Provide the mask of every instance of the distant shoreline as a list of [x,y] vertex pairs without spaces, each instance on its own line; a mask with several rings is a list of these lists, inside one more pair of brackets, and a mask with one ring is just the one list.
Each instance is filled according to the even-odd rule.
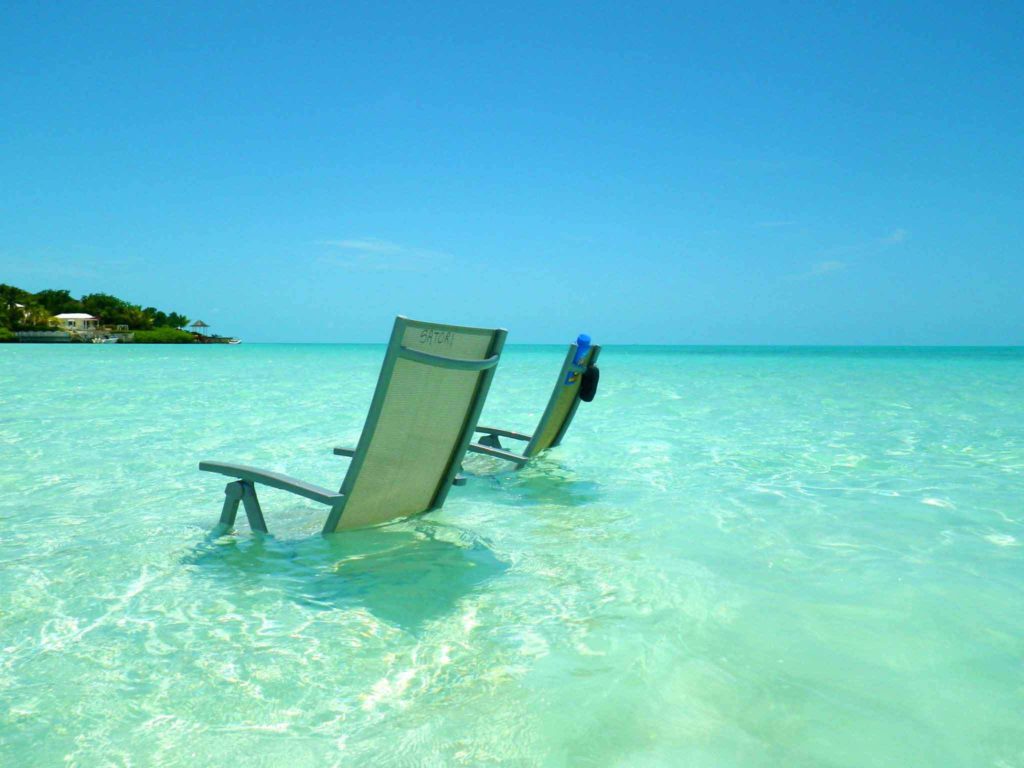
[[83,336],[60,330],[32,331],[16,331],[4,338],[0,338],[0,342],[16,344],[56,345],[107,344],[130,344],[195,345],[218,344],[235,345],[240,344],[242,340],[232,337],[208,336],[183,330],[169,329],[157,329],[150,331],[115,332],[108,335],[97,334],[90,336]]
[[240,339],[204,333],[211,326],[199,319],[189,325],[189,317],[176,312],[165,312],[154,307],[142,307],[106,293],[91,293],[76,299],[68,290],[46,289],[33,293],[12,285],[0,284],[0,343],[85,343],[108,344],[124,343],[157,344],[240,344]]
[[[720,354],[734,356],[789,355],[794,357],[835,356],[858,354],[865,357],[938,356],[952,357],[982,354],[1013,357],[1024,356],[1024,345],[846,345],[776,344],[696,344],[604,343],[601,348],[627,354],[661,354],[672,352],[695,356]],[[354,347],[383,348],[387,342],[343,341],[247,341],[245,346]],[[158,343],[188,345],[193,344],[233,344],[229,337],[214,337],[212,341],[156,342],[144,341],[126,342],[134,344],[149,344]],[[555,342],[529,343],[506,343],[506,349],[550,348],[555,350],[563,348],[563,344]],[[43,345],[51,345],[55,342],[20,341],[13,343]],[[74,341],[69,343],[76,345],[89,342]]]

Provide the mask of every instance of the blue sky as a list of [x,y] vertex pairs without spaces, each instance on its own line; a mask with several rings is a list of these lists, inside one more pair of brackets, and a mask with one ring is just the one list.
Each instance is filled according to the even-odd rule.
[[550,2],[491,8],[479,3],[175,4],[4,4],[0,18],[0,280],[32,290],[104,291],[208,321],[218,331],[254,341],[383,341],[394,315],[510,328],[510,342],[566,342],[582,330],[608,343],[1024,344],[1024,22],[1019,4],[863,4],[831,9],[794,4],[574,4]]

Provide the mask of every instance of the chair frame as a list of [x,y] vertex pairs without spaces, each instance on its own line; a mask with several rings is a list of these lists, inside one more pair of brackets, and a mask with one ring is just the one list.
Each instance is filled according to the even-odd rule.
[[[387,396],[389,383],[398,360],[404,359],[448,369],[481,372],[470,407],[451,458],[428,508],[417,514],[425,514],[440,508],[446,499],[451,485],[464,483],[458,475],[462,458],[469,447],[507,336],[506,329],[494,329],[491,343],[483,360],[451,358],[405,347],[402,343],[406,330],[412,321],[404,316],[397,316],[362,433],[356,449],[335,449],[336,454],[350,456],[351,462],[340,489],[336,492],[297,479],[290,476],[249,466],[210,461],[200,462],[198,469],[237,478],[225,486],[225,499],[219,523],[228,529],[234,526],[239,504],[243,504],[251,529],[266,533],[267,529],[255,488],[259,484],[286,491],[328,506],[330,511],[322,533],[334,533],[343,515],[346,501],[356,481],[370,447]],[[491,330],[430,323],[433,332]]]
[[[541,451],[535,449],[548,421],[552,416],[557,403],[558,387],[562,386],[567,376],[571,373],[581,374],[586,370],[586,366],[575,365],[574,360],[579,347],[574,343],[570,345],[556,384],[545,410],[535,430],[532,435],[494,427],[477,425],[474,431],[485,435],[477,442],[471,442],[468,449],[471,452],[505,460],[516,464],[517,469],[526,465]],[[577,390],[574,401],[559,430],[551,444],[544,449],[556,447],[560,444],[573,420],[581,401]],[[500,441],[501,436],[527,443],[522,454],[505,450]],[[601,350],[601,345],[593,345],[587,365],[595,365]]]

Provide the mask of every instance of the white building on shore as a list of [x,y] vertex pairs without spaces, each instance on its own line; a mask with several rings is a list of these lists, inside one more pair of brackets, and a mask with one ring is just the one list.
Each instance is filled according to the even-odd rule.
[[59,321],[61,329],[69,332],[87,336],[94,334],[99,330],[99,319],[91,315],[84,313],[63,313],[55,316],[55,319]]

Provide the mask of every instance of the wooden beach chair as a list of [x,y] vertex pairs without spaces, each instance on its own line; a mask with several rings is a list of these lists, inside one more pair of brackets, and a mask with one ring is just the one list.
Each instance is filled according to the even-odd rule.
[[[469,451],[502,459],[515,463],[517,468],[525,465],[540,452],[560,444],[574,417],[581,400],[588,403],[595,396],[600,372],[595,365],[601,350],[600,346],[590,344],[590,337],[582,334],[574,344],[570,345],[546,408],[537,427],[532,435],[494,427],[476,426],[474,431],[484,435],[478,442],[469,444]],[[502,437],[527,443],[521,454],[505,450],[500,441]]]
[[232,527],[241,501],[252,529],[267,532],[255,485],[284,490],[326,506],[330,509],[323,533],[373,525],[441,508],[469,445],[506,338],[506,330],[472,328],[421,322],[398,316],[393,329],[366,422],[356,449],[335,452],[352,457],[348,471],[338,492],[277,473],[246,466],[209,461],[200,462],[199,469],[238,479],[227,484],[220,524]]

